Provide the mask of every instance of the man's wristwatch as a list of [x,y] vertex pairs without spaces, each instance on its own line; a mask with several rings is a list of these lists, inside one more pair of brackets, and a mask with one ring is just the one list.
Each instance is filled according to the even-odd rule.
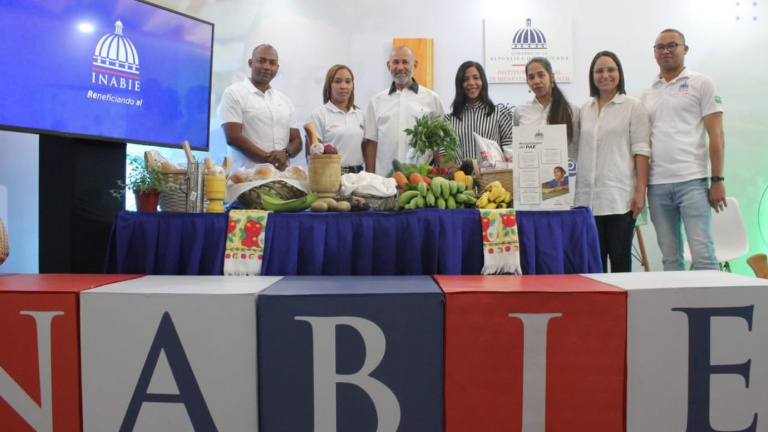
[[293,154],[289,149],[288,147],[287,147],[283,149],[284,151],[287,155],[289,159],[292,158]]
[[714,182],[723,181],[725,180],[725,178],[721,176],[712,176],[711,178],[710,176],[710,181]]

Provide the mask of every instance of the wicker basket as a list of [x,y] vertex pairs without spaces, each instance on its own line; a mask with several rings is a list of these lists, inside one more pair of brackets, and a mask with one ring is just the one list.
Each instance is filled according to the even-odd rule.
[[476,159],[473,159],[473,166],[474,172],[473,174],[478,181],[478,188],[481,190],[488,184],[494,181],[498,181],[501,183],[505,190],[513,194],[513,169],[501,169],[485,170],[481,171],[478,166]]
[[159,204],[161,212],[185,212],[187,195],[182,191],[181,186],[185,181],[187,177],[187,173],[186,169],[177,169],[175,170],[161,171],[164,182],[166,186],[166,190],[160,194]]
[[307,195],[305,191],[282,180],[273,180],[254,187],[239,195],[238,199],[247,209],[253,209],[264,210],[261,201],[261,197],[258,191],[264,190],[283,199],[287,200],[300,198]]
[[8,235],[5,226],[0,218],[0,265],[8,258],[9,254],[9,246]]
[[[161,170],[161,175],[166,186],[166,190],[160,194],[159,205],[161,212],[186,212],[187,196],[183,190],[181,185],[185,184],[188,175],[186,167],[177,169],[171,169]],[[149,166],[157,163],[150,151],[145,151],[145,165]],[[204,184],[201,193],[204,193]],[[206,201],[204,208],[208,205]]]
[[395,210],[396,204],[396,196],[383,197],[352,191],[351,196],[363,198],[372,210],[383,211],[390,211]]

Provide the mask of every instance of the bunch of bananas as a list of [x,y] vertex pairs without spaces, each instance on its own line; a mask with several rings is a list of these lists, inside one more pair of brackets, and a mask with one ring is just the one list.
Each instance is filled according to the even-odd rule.
[[315,192],[300,198],[288,200],[283,199],[268,192],[263,190],[259,190],[262,206],[267,210],[275,212],[299,212],[309,209],[313,203],[317,200],[318,196]]
[[477,199],[475,204],[477,208],[486,209],[507,208],[512,201],[512,195],[508,190],[507,192],[499,181],[493,181],[487,185],[481,192]]

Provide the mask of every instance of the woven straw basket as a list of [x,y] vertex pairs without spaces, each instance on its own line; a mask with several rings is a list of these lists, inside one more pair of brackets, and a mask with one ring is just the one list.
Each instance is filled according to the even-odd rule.
[[9,254],[9,246],[8,235],[5,226],[0,218],[0,265],[8,258]]
[[494,181],[499,181],[507,192],[513,193],[513,169],[508,169],[480,170],[476,159],[473,159],[473,163],[474,175],[478,181],[478,186],[481,191],[485,186]]
[[274,195],[286,200],[297,199],[307,195],[305,191],[282,180],[273,180],[254,187],[241,194],[238,199],[246,208],[251,209],[264,210],[261,200],[261,196],[257,191],[264,190]]
[[[186,194],[182,191],[181,187],[188,175],[186,168],[161,170],[161,174],[165,183],[167,190],[161,193],[159,199],[159,204],[161,212],[186,212],[186,203],[187,198]],[[148,167],[156,162],[151,152],[147,151],[145,154],[145,163]]]
[[396,196],[383,197],[367,194],[361,193],[357,191],[353,191],[351,195],[355,197],[363,198],[368,205],[374,210],[381,211],[390,211],[395,209],[396,205]]
[[187,173],[186,169],[177,169],[175,170],[161,171],[162,176],[167,189],[160,194],[159,203],[161,212],[186,212],[186,202],[187,196],[179,187],[187,177]]

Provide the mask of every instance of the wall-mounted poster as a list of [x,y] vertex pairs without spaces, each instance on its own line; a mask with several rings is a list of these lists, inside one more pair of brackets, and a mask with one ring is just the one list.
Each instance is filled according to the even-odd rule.
[[525,83],[525,65],[532,57],[544,57],[550,60],[557,82],[571,82],[573,74],[573,60],[572,23],[570,18],[542,17],[538,18],[493,18],[485,20],[484,34],[485,40],[485,66],[489,83]]
[[414,71],[413,77],[415,78],[419,85],[430,89],[434,89],[433,69],[434,69],[434,39],[430,38],[393,38],[393,48],[402,45],[408,46],[414,51],[415,57],[418,62],[418,66]]
[[525,126],[515,127],[513,133],[514,165],[513,169],[514,199],[514,210],[569,210],[572,204],[573,190],[573,184],[568,174],[568,159],[566,129],[566,125],[542,125],[540,126]]

